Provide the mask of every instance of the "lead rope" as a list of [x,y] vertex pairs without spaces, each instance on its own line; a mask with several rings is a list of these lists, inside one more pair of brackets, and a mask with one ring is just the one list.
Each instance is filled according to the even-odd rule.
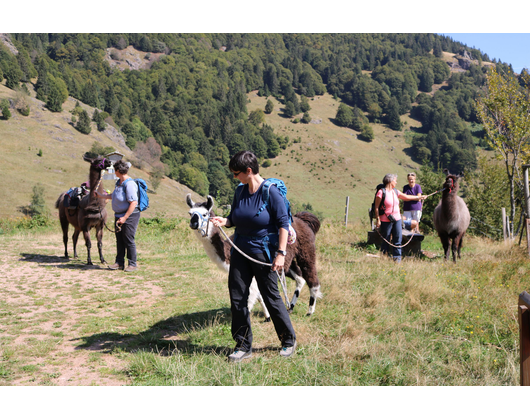
[[[249,260],[262,265],[271,266],[272,268],[272,264],[259,261],[249,256],[239,249],[231,240],[222,228],[223,227],[219,226],[220,231],[221,231],[227,240],[231,245],[234,248],[242,255]],[[282,266],[282,270],[281,277],[277,270],[276,272],[277,276],[282,286],[285,298],[286,303],[288,309],[290,306],[290,302],[287,293],[287,289],[285,275],[285,271]],[[209,223],[209,216],[208,221]]]
[[379,230],[379,228],[376,229],[376,230],[381,238],[388,244],[393,247],[396,248],[403,248],[407,246],[412,240],[414,238],[414,234],[413,234],[407,243],[403,245],[399,246],[395,245],[391,243],[382,236]]
[[[379,235],[386,243],[395,248],[403,248],[407,246],[412,240],[414,238],[414,234],[410,237],[409,241],[405,244],[400,246],[397,246],[391,243],[382,236],[379,230],[379,228],[376,228],[376,230]],[[426,196],[425,195],[425,199],[431,196],[440,192],[442,192],[447,188],[443,188],[443,189],[436,191]],[[451,189],[450,187],[450,191],[451,193]],[[394,208],[394,204],[393,202],[393,206]]]

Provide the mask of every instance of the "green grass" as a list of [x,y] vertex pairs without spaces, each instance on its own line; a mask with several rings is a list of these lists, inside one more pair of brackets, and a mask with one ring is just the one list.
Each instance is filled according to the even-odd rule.
[[[84,357],[84,366],[100,379],[92,379],[96,385],[107,379],[130,385],[257,385],[261,386],[294,385],[352,386],[391,385],[517,385],[519,380],[517,305],[518,294],[529,289],[530,262],[526,257],[526,250],[476,238],[467,238],[462,260],[455,264],[443,262],[441,246],[435,237],[427,236],[424,245],[436,257],[407,259],[399,266],[385,259],[368,256],[378,253],[365,245],[366,229],[358,223],[344,228],[342,222],[324,221],[317,240],[318,270],[324,296],[317,304],[315,315],[306,318],[308,291],[306,287],[291,318],[299,340],[297,354],[289,361],[278,357],[279,345],[271,323],[263,323],[263,315],[258,305],[253,309],[254,356],[239,365],[227,364],[226,357],[232,348],[227,277],[210,262],[185,219],[160,219],[156,222],[141,223],[137,236],[140,270],[132,274],[83,267],[87,253],[81,240],[80,260],[61,260],[62,244],[59,226],[1,236],[0,253],[13,275],[0,277],[1,283],[22,288],[17,296],[0,287],[0,384],[60,384],[74,357]],[[114,253],[112,236],[104,237],[105,257],[112,260]],[[75,384],[83,378],[71,377],[68,383]],[[290,295],[294,289],[293,281],[288,280]]]

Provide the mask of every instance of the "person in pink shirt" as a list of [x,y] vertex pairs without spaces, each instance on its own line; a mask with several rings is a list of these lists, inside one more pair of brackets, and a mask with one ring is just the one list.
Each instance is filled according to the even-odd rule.
[[393,249],[392,253],[394,261],[400,262],[402,255],[401,249],[402,235],[402,219],[399,206],[399,200],[408,201],[418,201],[426,199],[423,195],[407,195],[396,189],[397,181],[397,174],[387,174],[383,179],[385,194],[385,199],[382,203],[383,193],[383,188],[377,192],[375,200],[375,206],[376,226],[379,230],[382,237],[387,241],[382,241],[381,249],[384,254],[389,254],[389,247],[390,237],[392,236]]

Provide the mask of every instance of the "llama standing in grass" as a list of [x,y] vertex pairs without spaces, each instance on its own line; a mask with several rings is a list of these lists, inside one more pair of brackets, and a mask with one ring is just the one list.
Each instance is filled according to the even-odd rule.
[[441,201],[434,210],[433,221],[443,246],[446,260],[450,258],[449,247],[450,241],[452,241],[451,247],[454,264],[456,261],[456,254],[461,257],[460,253],[463,241],[463,237],[470,223],[470,214],[466,204],[461,197],[457,196],[458,186],[458,181],[464,174],[454,175],[450,174],[448,170],[444,169],[444,173],[446,177]]
[[[288,311],[292,312],[302,289],[306,282],[310,289],[310,297],[307,315],[311,315],[315,312],[316,299],[321,297],[320,286],[316,268],[316,258],[315,237],[321,225],[317,217],[308,212],[301,212],[294,215],[292,226],[298,235],[295,244],[288,244],[286,251],[285,266],[286,276],[293,278],[297,285]],[[191,217],[190,222],[190,228],[196,230],[199,239],[203,245],[208,256],[220,269],[229,271],[231,244],[223,238],[219,228],[208,222],[209,218],[214,216],[212,209],[214,204],[212,196],[208,196],[207,202],[201,203],[194,203],[191,198],[191,194],[187,194],[186,201],[190,208],[189,213]],[[251,310],[257,299],[261,303],[267,321],[270,320],[270,315],[259,292],[255,279],[252,280],[248,302],[248,308]]]

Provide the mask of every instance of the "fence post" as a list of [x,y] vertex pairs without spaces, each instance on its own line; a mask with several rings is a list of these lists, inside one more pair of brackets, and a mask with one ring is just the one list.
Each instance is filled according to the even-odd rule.
[[348,220],[349,204],[349,196],[347,196],[346,199],[345,216],[345,226],[347,226]]
[[505,243],[506,241],[506,211],[504,207],[502,208],[501,209],[502,214],[503,232],[503,239]]
[[519,295],[518,308],[519,329],[520,335],[520,386],[530,386],[530,295],[525,291]]
[[530,165],[523,165],[524,177],[524,183],[525,205],[526,218],[527,238],[527,252],[530,257],[530,235],[528,231],[530,214],[530,198],[529,179],[528,170]]
[[526,220],[526,227],[527,245],[527,250],[529,257],[530,255],[530,220],[528,217]]

